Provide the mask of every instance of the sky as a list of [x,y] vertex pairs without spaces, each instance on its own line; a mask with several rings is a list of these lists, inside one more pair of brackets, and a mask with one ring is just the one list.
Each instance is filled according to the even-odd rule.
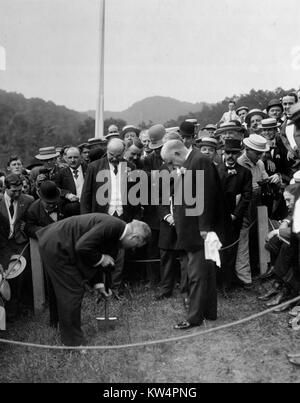
[[[126,109],[135,102],[153,95],[169,96],[187,102],[217,102],[225,97],[248,92],[251,88],[272,90],[280,86],[287,89],[300,86],[300,0],[106,0],[105,49],[105,75],[104,97],[106,110],[119,111]],[[98,88],[99,16],[99,0],[0,0],[0,89],[22,93],[26,97],[39,97],[76,110],[83,111],[96,108]]]

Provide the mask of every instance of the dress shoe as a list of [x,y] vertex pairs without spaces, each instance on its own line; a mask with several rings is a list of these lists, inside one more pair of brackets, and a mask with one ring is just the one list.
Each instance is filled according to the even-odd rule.
[[273,299],[267,303],[266,304],[267,307],[273,307],[278,305],[286,301],[288,297],[288,293],[287,290],[284,289],[277,294],[274,299]]
[[181,330],[187,330],[197,326],[201,326],[196,324],[191,323],[188,321],[183,321],[174,326],[174,329]]

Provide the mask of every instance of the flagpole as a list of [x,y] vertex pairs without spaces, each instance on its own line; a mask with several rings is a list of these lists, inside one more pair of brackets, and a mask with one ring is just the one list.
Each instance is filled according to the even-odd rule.
[[95,133],[95,138],[104,138],[104,58],[105,36],[105,0],[100,0],[99,37],[99,53],[98,76],[98,84],[97,105],[96,112]]

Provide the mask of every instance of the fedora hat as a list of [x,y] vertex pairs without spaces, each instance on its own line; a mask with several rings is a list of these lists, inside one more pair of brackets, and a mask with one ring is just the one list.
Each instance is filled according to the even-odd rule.
[[248,113],[249,112],[249,108],[246,106],[242,106],[236,109],[236,114],[237,114],[243,110],[244,110]]
[[61,195],[61,191],[53,181],[45,180],[47,181],[42,182],[37,192],[37,193],[41,200],[42,200],[48,203],[54,203],[59,201]]
[[199,147],[206,146],[214,147],[216,150],[218,147],[218,141],[212,137],[203,137],[200,139],[198,139],[197,143]]
[[193,137],[195,134],[195,123],[185,120],[187,121],[182,122],[182,123],[180,126],[180,133],[182,137]]
[[59,152],[57,152],[55,147],[45,147],[39,149],[39,154],[35,156],[36,159],[41,160],[47,160],[55,158],[59,156]]
[[242,146],[242,142],[240,140],[234,139],[226,139],[223,147],[225,152],[228,151],[241,151],[243,147]]
[[269,151],[270,149],[269,145],[267,144],[267,140],[263,137],[259,135],[255,134],[251,134],[249,137],[244,139],[243,142],[247,147],[253,150],[263,153]]
[[267,118],[262,120],[261,125],[263,129],[273,129],[277,128],[281,126],[281,124],[277,122],[278,121],[274,118]]
[[163,143],[162,139],[166,133],[166,130],[164,126],[160,124],[158,124],[151,127],[150,128],[148,133],[149,135],[150,140],[149,147],[150,149],[154,150],[159,148],[162,147]]
[[264,119],[268,118],[268,116],[265,112],[260,109],[257,109],[257,108],[249,111],[249,112],[245,118],[245,121],[249,127],[250,123],[250,121],[253,116],[258,115],[262,117]]
[[283,112],[283,108],[282,103],[279,99],[274,99],[270,100],[268,104],[266,109],[268,113],[271,108],[276,106],[281,108]]

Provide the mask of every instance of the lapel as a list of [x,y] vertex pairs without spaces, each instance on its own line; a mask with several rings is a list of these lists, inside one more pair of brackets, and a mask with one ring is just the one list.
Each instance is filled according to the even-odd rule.
[[21,218],[23,214],[26,207],[25,204],[25,199],[23,195],[21,195],[17,203],[17,212],[16,221]]
[[0,211],[1,215],[5,217],[9,221],[8,213],[5,202],[4,197],[3,198],[0,203]]

